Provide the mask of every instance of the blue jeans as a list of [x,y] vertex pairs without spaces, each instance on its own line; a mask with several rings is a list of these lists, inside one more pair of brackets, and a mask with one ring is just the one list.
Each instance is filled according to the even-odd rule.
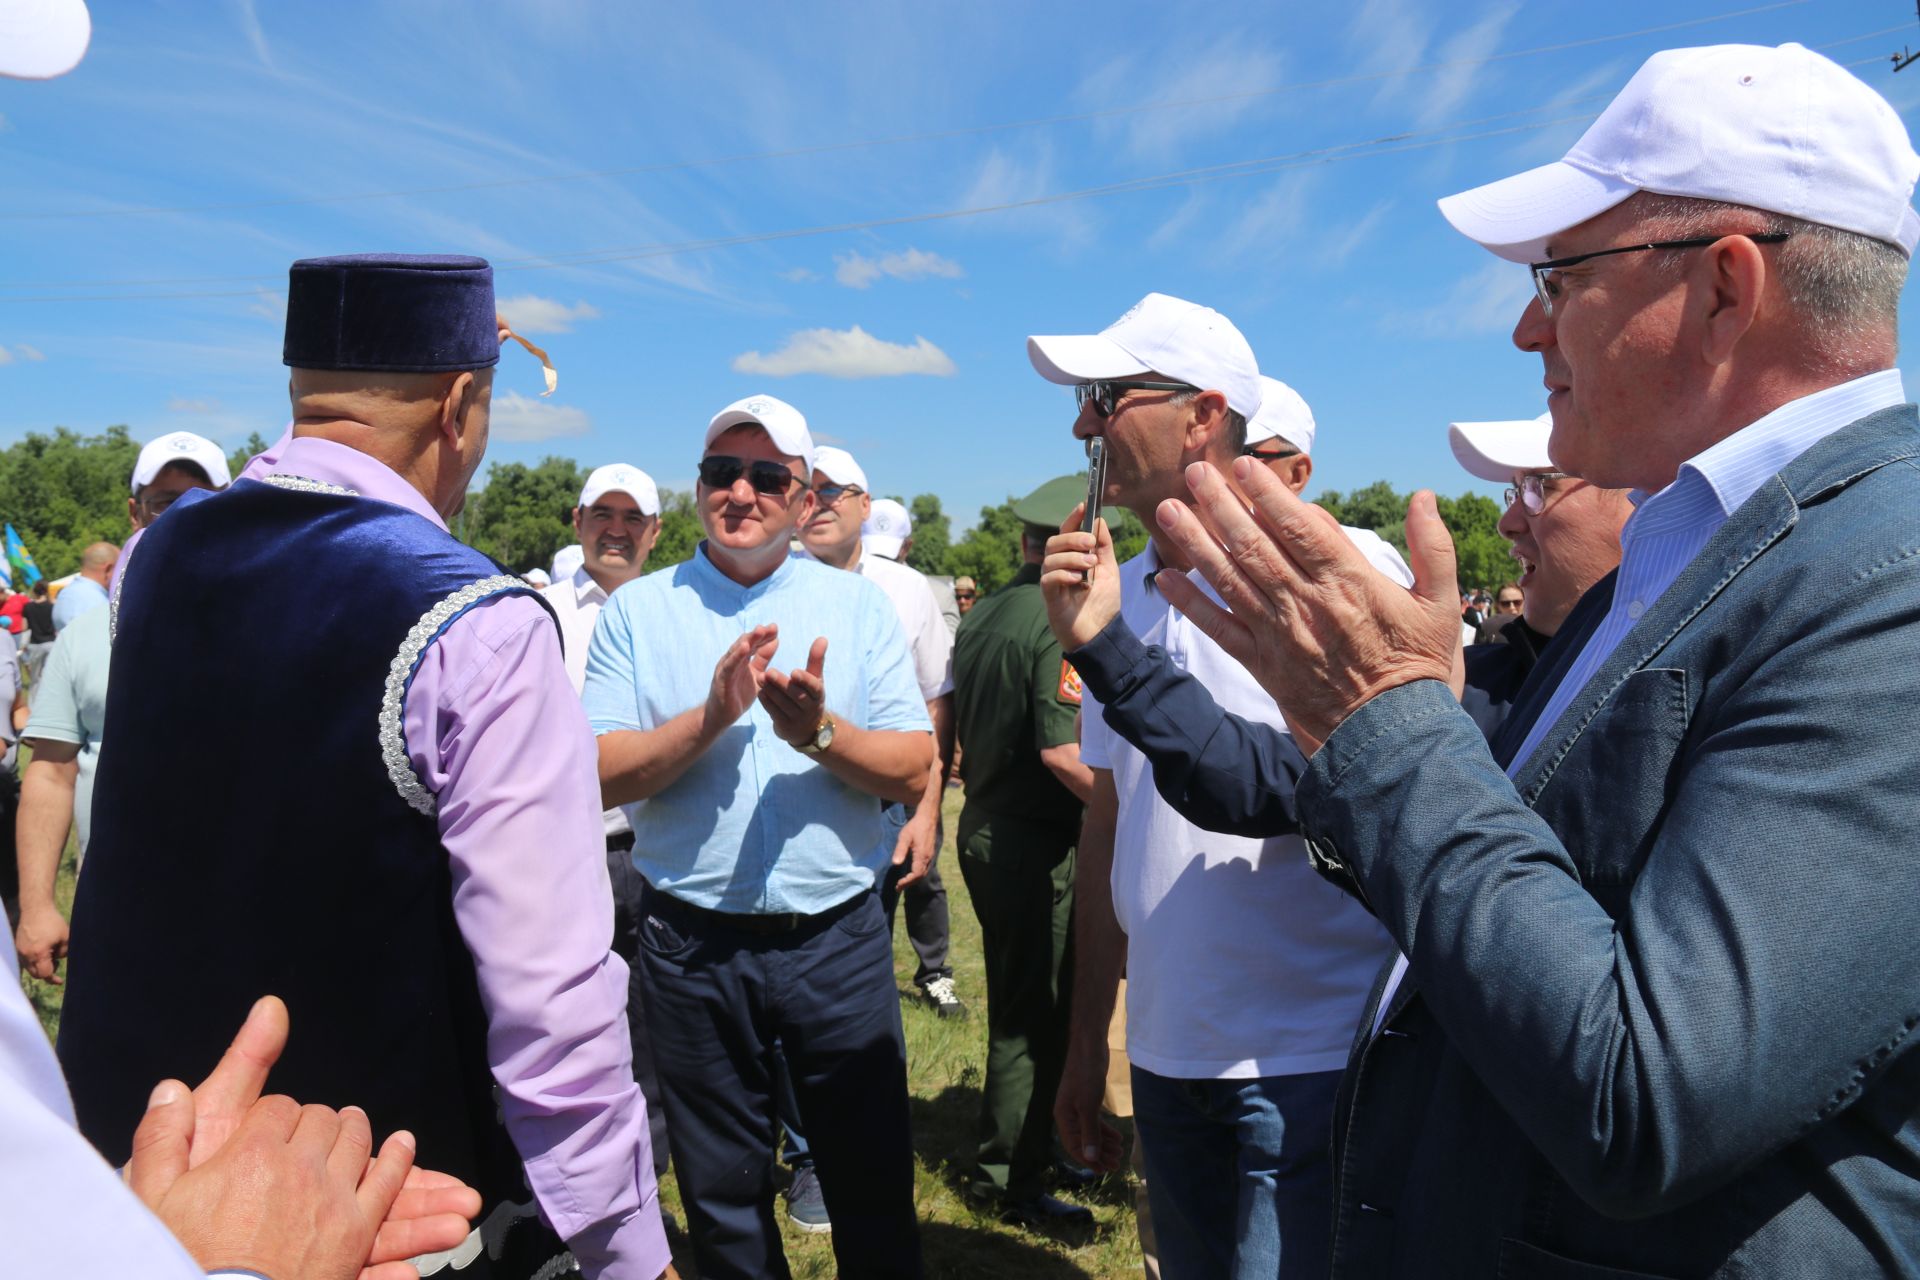
[[1134,1116],[1145,1157],[1148,1191],[1164,1280],[1320,1280],[1328,1273],[1331,1213],[1331,1123],[1339,1071],[1242,1079],[1177,1079],[1160,1076],[1132,1066]]

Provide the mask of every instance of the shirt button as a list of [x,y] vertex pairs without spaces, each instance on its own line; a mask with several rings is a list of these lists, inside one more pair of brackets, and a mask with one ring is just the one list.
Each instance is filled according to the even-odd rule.
[[1627,613],[1630,619],[1636,620],[1640,618],[1645,611],[1645,605],[1643,601],[1636,599],[1630,603],[1627,609]]

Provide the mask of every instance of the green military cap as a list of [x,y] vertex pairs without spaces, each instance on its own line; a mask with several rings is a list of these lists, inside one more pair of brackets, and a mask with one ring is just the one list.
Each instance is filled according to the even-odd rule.
[[1082,472],[1053,478],[1011,505],[1013,514],[1024,523],[1056,531],[1076,506],[1085,499],[1087,490],[1087,474]]

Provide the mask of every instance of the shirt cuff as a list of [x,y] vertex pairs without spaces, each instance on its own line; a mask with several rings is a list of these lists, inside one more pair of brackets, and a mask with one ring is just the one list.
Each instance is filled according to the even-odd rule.
[[602,1221],[582,1231],[568,1241],[584,1280],[658,1280],[672,1260],[656,1197],[649,1197],[635,1213],[619,1221]]
[[1065,655],[1089,691],[1104,705],[1115,702],[1143,678],[1150,668],[1148,649],[1132,631],[1123,616],[1117,615],[1088,644]]

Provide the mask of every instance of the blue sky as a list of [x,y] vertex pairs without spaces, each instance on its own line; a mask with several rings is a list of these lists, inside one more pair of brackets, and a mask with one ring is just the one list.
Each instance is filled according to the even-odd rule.
[[1644,3],[1103,3],[1099,5],[735,3],[664,6],[536,0],[94,3],[94,43],[79,71],[47,84],[0,80],[0,444],[60,424],[87,432],[126,422],[140,439],[186,427],[231,445],[286,421],[280,342],[286,264],[299,256],[377,250],[478,253],[495,260],[503,310],[554,354],[561,390],[541,401],[538,366],[510,347],[497,382],[493,460],[632,461],[670,487],[689,487],[705,420],[730,400],[764,390],[800,406],[820,439],[853,450],[879,492],[936,492],[962,527],[985,505],[1079,466],[1069,393],[1034,376],[1023,352],[1027,333],[1095,332],[1151,289],[1210,303],[1237,321],[1268,372],[1301,390],[1319,419],[1315,485],[1477,488],[1447,452],[1448,419],[1530,417],[1542,408],[1538,361],[1507,342],[1530,281],[1446,228],[1434,198],[1558,157],[1650,52],[1683,44],[1799,41],[1822,48],[1890,97],[1911,126],[1920,107],[1920,65],[1896,77],[1885,56],[1920,37],[1908,0]]

